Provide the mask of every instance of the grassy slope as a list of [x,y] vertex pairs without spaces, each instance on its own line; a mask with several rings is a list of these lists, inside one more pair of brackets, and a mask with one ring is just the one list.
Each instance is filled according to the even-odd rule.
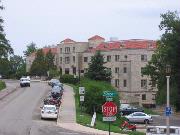
[[6,86],[4,82],[0,80],[0,90],[4,89],[5,87],[6,89]]
[[[78,86],[70,85],[74,88],[75,96],[76,112],[76,119],[77,123],[78,123],[85,126],[90,126],[92,116],[88,114],[83,111],[82,113],[81,110],[79,103],[78,88]],[[120,130],[119,126],[123,119],[123,118],[118,117],[116,121],[111,124],[111,132],[123,133],[131,135],[144,135],[144,133],[136,132],[128,132],[120,131]],[[103,122],[102,119],[102,114],[97,114],[96,125],[97,126],[93,127],[98,129],[107,131],[108,129],[108,122]]]

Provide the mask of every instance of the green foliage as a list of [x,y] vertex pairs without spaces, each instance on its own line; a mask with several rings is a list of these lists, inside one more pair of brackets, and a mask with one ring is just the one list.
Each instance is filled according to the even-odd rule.
[[115,91],[113,92],[117,93],[115,97],[113,98],[115,103],[116,103],[117,106],[119,106],[119,96],[117,92],[109,83],[101,81],[97,81],[86,79],[82,79],[81,84],[81,86],[85,87],[86,92],[85,93],[85,99],[84,106],[87,108],[85,109],[87,113],[92,114],[94,111],[95,108],[96,112],[101,113],[102,109],[101,111],[101,107],[105,102],[105,97],[103,97],[103,91]]
[[159,26],[160,30],[164,30],[165,32],[162,36],[160,40],[159,42],[158,40],[158,47],[154,55],[153,55],[151,60],[143,71],[143,75],[148,75],[151,77],[152,81],[156,82],[158,88],[157,99],[157,103],[160,104],[165,104],[166,102],[166,98],[164,98],[166,95],[166,85],[166,66],[169,65],[171,66],[171,72],[170,77],[171,75],[170,82],[170,96],[173,97],[171,101],[171,104],[173,104],[179,112],[180,108],[180,62],[178,61],[180,58],[180,21],[179,14],[176,12],[167,12],[166,14],[162,14],[161,16],[162,20]]
[[45,57],[46,62],[47,64],[47,68],[48,70],[52,69],[56,69],[56,65],[55,67],[54,62],[55,57],[52,53],[51,50],[49,50]]
[[[78,91],[79,86],[75,85],[77,86],[71,85],[72,86],[73,86],[75,94],[75,98],[76,112],[76,122],[82,125],[86,126],[90,126],[91,121],[92,117],[92,114],[89,114],[85,112],[84,111],[85,108],[83,106],[83,112],[81,112],[81,109],[79,103],[80,103],[79,100],[79,89]],[[124,121],[126,119],[123,117],[119,117],[121,116],[117,115],[117,119],[116,121],[111,123],[111,132],[115,132],[120,133],[134,135],[144,135],[144,133],[138,132],[133,132],[121,131],[119,127]],[[96,119],[95,127],[93,127],[93,128],[101,130],[108,131],[108,122],[103,122],[102,119],[103,115],[102,117],[102,112],[98,113],[95,114],[97,114]],[[87,78],[86,81],[88,81]]]
[[43,49],[41,49],[37,51],[35,60],[33,62],[30,70],[30,74],[33,75],[43,76],[47,76],[47,72],[48,70],[44,54],[42,50]]
[[50,69],[49,72],[49,78],[58,77],[60,74],[58,70],[54,69]]
[[6,58],[0,58],[0,74],[4,76],[6,78],[8,78],[11,70],[11,68],[9,60]]
[[103,55],[101,55],[100,51],[97,51],[95,55],[91,58],[91,62],[89,63],[89,67],[87,73],[86,72],[85,76],[93,80],[108,81],[110,81],[111,77],[111,72],[105,67],[102,65],[105,63],[103,57]]
[[[9,58],[7,57],[11,54],[13,54],[13,50],[10,45],[8,39],[7,41],[6,36],[4,32],[3,25],[4,19],[3,21],[2,17],[0,17],[0,59],[5,58]],[[4,9],[2,5],[0,5],[0,10],[3,10]],[[1,4],[1,0],[0,2]]]
[[6,85],[5,82],[4,82],[0,80],[0,90],[4,89],[5,87],[6,89]]
[[77,84],[78,82],[78,78],[74,78],[74,76],[73,75],[65,74],[60,77],[60,82],[64,83]]
[[37,48],[35,43],[33,42],[28,45],[27,46],[27,50],[23,52],[25,56],[28,56],[32,53],[37,51]]

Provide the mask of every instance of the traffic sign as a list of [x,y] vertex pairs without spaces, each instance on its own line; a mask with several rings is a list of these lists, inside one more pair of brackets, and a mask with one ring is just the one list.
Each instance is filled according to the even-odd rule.
[[106,97],[106,101],[113,101],[113,98],[111,97]]
[[172,108],[170,107],[166,107],[165,110],[166,116],[170,116],[172,112]]
[[103,96],[108,97],[114,97],[116,94],[116,92],[114,91],[103,91]]
[[116,121],[116,116],[112,116],[114,117],[103,117],[103,121]]
[[80,96],[80,101],[84,102],[82,101],[84,101],[84,96]]
[[105,115],[103,116],[109,117],[114,116],[117,112],[117,105],[113,102],[109,101],[111,102],[107,102],[103,105],[102,106],[102,113]]
[[79,94],[85,94],[85,88],[83,87],[79,87]]

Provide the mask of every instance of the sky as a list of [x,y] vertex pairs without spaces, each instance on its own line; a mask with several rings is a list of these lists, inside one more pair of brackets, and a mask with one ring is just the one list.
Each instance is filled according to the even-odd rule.
[[160,14],[165,13],[169,10],[172,11],[180,11],[180,0],[2,0],[5,10],[0,12],[0,16],[2,16],[5,21],[4,23],[4,27],[7,39],[9,40],[13,48],[16,55],[23,55],[23,51],[27,49],[27,45],[32,42],[36,43],[38,49],[47,45],[55,45],[59,43],[66,38],[70,38],[76,41],[88,41],[88,37],[89,38],[95,35],[99,35],[103,37],[108,41],[109,41],[111,37],[115,37],[120,40],[127,39],[149,39],[156,40],[161,38],[162,31],[160,31],[158,26],[161,20]]

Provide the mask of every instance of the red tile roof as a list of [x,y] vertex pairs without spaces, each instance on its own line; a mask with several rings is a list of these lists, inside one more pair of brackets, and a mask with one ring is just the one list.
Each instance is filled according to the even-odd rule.
[[[57,48],[42,48],[43,53],[46,54],[49,52],[50,49],[52,54],[57,54]],[[30,54],[30,57],[36,56],[36,52],[34,52]]]
[[44,54],[47,54],[51,49],[51,52],[52,54],[56,54],[57,52],[57,48],[43,48],[42,50]]
[[104,38],[97,35],[94,36],[88,39],[89,40],[106,40]]
[[65,43],[63,44],[70,43],[75,43],[75,41],[69,38],[66,38],[66,39],[60,42],[61,43]]
[[93,52],[99,50],[106,51],[118,49],[124,48],[127,49],[144,49],[148,48],[155,49],[157,46],[155,41],[149,40],[125,40],[121,41],[117,41],[104,43],[99,44],[96,48],[92,48],[87,51]]

